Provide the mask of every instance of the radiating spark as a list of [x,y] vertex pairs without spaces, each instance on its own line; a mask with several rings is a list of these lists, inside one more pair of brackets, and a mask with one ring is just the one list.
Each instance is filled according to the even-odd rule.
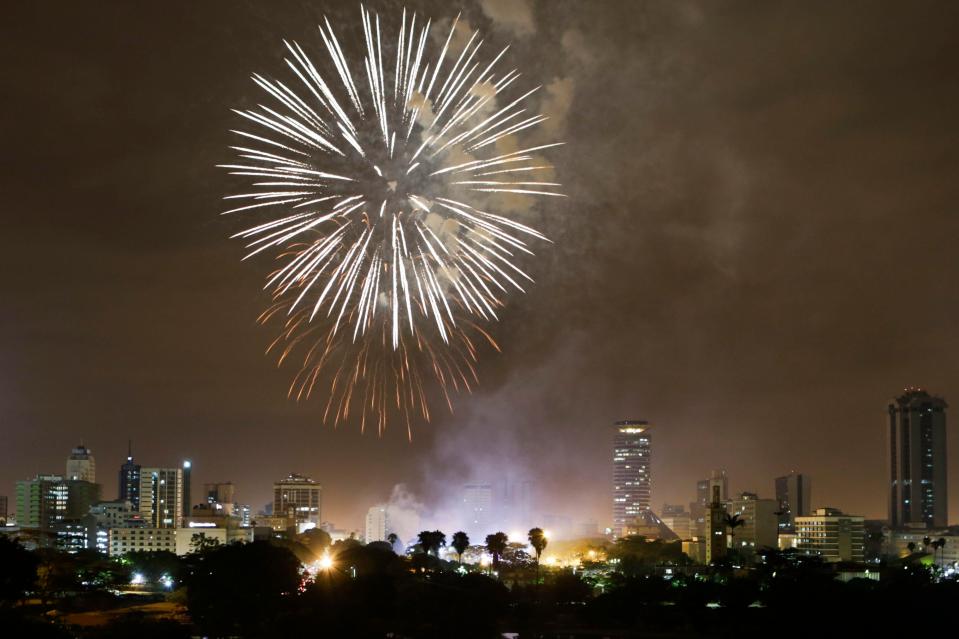
[[[452,411],[451,392],[470,391],[478,381],[475,365],[482,342],[500,349],[481,323],[496,320],[509,291],[524,291],[521,280],[533,281],[517,262],[517,255],[532,254],[531,241],[547,240],[540,232],[510,217],[511,211],[488,212],[490,197],[562,197],[559,184],[540,173],[554,168],[542,161],[541,153],[563,143],[538,144],[517,150],[513,138],[544,123],[548,116],[528,112],[528,100],[540,87],[510,92],[520,73],[496,67],[510,47],[484,57],[483,39],[474,31],[457,52],[453,43],[460,17],[434,43],[430,22],[404,10],[392,37],[379,15],[361,6],[359,38],[339,38],[328,18],[319,27],[325,64],[316,64],[298,43],[284,41],[291,77],[283,81],[256,74],[251,77],[269,101],[237,112],[249,126],[231,131],[243,140],[232,147],[240,161],[220,166],[249,181],[248,190],[225,197],[239,204],[223,213],[257,217],[254,224],[232,236],[247,241],[247,258],[271,250],[281,264],[266,279],[274,302],[260,317],[261,323],[285,317],[282,331],[269,348],[282,363],[297,351],[302,358],[288,393],[299,400],[311,396],[320,381],[326,382],[324,418],[337,423],[356,414],[363,429],[370,420],[382,432],[391,413],[404,417],[408,434],[416,416],[429,420],[429,386],[435,383]],[[359,56],[340,45],[359,43]]]

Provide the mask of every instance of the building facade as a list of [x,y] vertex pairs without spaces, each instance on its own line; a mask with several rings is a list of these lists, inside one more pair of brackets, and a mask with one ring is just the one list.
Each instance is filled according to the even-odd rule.
[[892,528],[923,526],[930,528],[944,527],[948,524],[947,497],[946,434],[946,402],[940,397],[931,396],[923,389],[910,388],[888,405],[889,509],[889,523]]
[[298,532],[320,525],[321,519],[321,485],[310,478],[292,472],[288,477],[274,484],[273,517],[285,517],[294,522]]
[[614,423],[612,471],[613,477],[613,522],[612,531],[615,537],[621,537],[625,532],[626,526],[650,510],[651,475],[651,426],[647,421],[635,420],[625,420]]
[[819,556],[828,561],[863,562],[865,557],[865,530],[863,517],[845,514],[834,508],[819,508],[811,516],[795,517],[796,535],[795,546],[800,553]]
[[795,517],[800,516],[808,516],[811,512],[810,508],[811,500],[811,480],[809,476],[801,473],[792,472],[787,475],[775,478],[775,487],[776,499],[779,505],[778,523],[779,531],[785,533],[792,533],[795,529]]
[[778,548],[779,521],[777,513],[779,509],[779,502],[774,499],[762,499],[753,493],[744,492],[737,498],[730,501],[728,509],[730,513],[739,515],[744,523],[734,531],[730,531],[732,535],[733,545],[736,549],[751,552],[764,548]]
[[139,493],[139,511],[149,527],[157,529],[170,528],[176,528],[182,525],[183,499],[183,473],[181,468],[165,468],[154,467],[141,469]]
[[124,555],[130,552],[150,552],[165,551],[173,553],[176,551],[176,536],[177,530],[172,528],[141,527],[143,528],[114,528],[109,530],[109,557],[116,557]]
[[370,508],[367,513],[365,524],[365,539],[366,543],[378,541],[386,541],[388,535],[392,532],[390,528],[387,506],[382,504]]
[[465,522],[464,527],[468,533],[474,536],[484,536],[494,531],[489,530],[493,522],[493,489],[491,484],[481,483],[463,485],[462,500],[463,517]]
[[130,502],[134,510],[139,510],[139,493],[141,477],[141,466],[134,462],[132,454],[132,442],[128,442],[128,455],[125,462],[120,468],[118,475],[118,499]]
[[71,453],[66,462],[66,468],[65,479],[95,483],[95,460],[91,451],[81,443],[71,451]]
[[725,502],[729,500],[728,477],[725,469],[713,469],[709,478],[697,481],[696,490],[696,501],[690,503],[690,536],[695,537],[703,537],[707,536],[706,522],[707,512],[712,499],[714,487],[718,487],[720,492],[720,501]]
[[721,487],[717,485],[712,485],[712,499],[707,508],[705,518],[705,563],[708,564],[725,556],[728,543],[726,531],[726,520],[727,512],[725,503],[721,498]]

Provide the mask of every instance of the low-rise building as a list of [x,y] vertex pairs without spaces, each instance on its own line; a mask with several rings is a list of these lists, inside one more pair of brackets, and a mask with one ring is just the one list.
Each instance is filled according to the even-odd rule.
[[775,548],[778,544],[779,522],[777,512],[780,504],[774,499],[762,499],[753,493],[743,492],[739,498],[730,501],[728,508],[729,512],[739,516],[744,523],[734,531],[732,536],[733,544],[736,549],[753,552],[761,548]]
[[110,528],[109,533],[109,556],[114,557],[121,556],[131,552],[146,552],[165,551],[173,553],[176,549],[176,529],[168,528],[142,527],[144,528]]
[[845,561],[864,562],[865,540],[864,518],[862,516],[848,515],[835,508],[818,508],[813,515],[795,518],[795,522],[798,551],[804,554],[817,555],[828,561]]

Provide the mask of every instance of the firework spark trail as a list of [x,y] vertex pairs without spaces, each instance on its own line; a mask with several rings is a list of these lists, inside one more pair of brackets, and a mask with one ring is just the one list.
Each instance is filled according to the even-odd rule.
[[529,243],[546,236],[504,214],[494,214],[477,207],[491,195],[562,197],[558,183],[536,177],[552,170],[540,153],[563,143],[540,144],[516,150],[515,136],[546,121],[547,115],[527,113],[527,101],[540,87],[509,94],[520,73],[497,70],[508,46],[484,61],[482,38],[474,31],[460,50],[454,53],[458,16],[439,47],[431,47],[430,22],[403,12],[393,41],[377,16],[361,5],[361,63],[348,57],[328,19],[319,26],[327,67],[320,69],[297,42],[284,42],[291,79],[285,82],[254,73],[253,81],[269,98],[268,103],[235,112],[253,128],[232,130],[243,142],[231,147],[238,159],[221,167],[249,181],[249,191],[225,197],[240,204],[223,213],[257,217],[257,223],[232,236],[247,241],[248,257],[274,251],[282,265],[266,278],[275,302],[259,319],[285,318],[283,330],[269,349],[279,351],[280,364],[303,346],[303,362],[289,389],[291,397],[308,398],[319,380],[331,378],[324,416],[338,422],[358,411],[363,429],[374,418],[381,433],[393,408],[404,416],[408,430],[416,413],[429,420],[427,382],[435,379],[452,411],[451,391],[470,390],[478,381],[474,364],[479,342],[497,343],[479,323],[495,320],[509,290],[523,291],[520,281],[533,281],[515,261],[520,254],[533,254]]

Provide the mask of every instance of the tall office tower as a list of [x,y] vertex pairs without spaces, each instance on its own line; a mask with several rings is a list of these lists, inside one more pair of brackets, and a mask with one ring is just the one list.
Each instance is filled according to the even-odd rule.
[[186,459],[182,464],[182,485],[181,508],[181,517],[190,517],[192,505],[191,482],[192,461]]
[[0,526],[5,526],[8,516],[8,498],[5,496],[0,496]]
[[888,444],[890,477],[889,490],[889,522],[892,528],[916,526],[943,528],[948,524],[947,505],[946,425],[946,402],[940,397],[931,396],[924,390],[917,388],[907,388],[904,393],[888,405]]
[[119,487],[118,494],[120,500],[129,501],[134,510],[139,510],[139,494],[141,470],[141,466],[133,462],[132,449],[132,442],[128,441],[128,455],[124,464],[120,467],[119,474]]
[[463,515],[465,522],[466,532],[478,538],[496,531],[491,530],[494,524],[492,513],[493,503],[493,489],[491,484],[468,484],[463,486],[462,501]]
[[631,420],[615,422],[613,449],[613,534],[618,538],[624,534],[626,526],[648,512],[650,508],[651,475],[650,471],[651,453],[651,426],[647,421]]
[[231,482],[223,483],[209,483],[204,485],[204,493],[205,499],[204,504],[211,510],[222,515],[231,516],[234,514],[235,506],[235,485]]
[[139,494],[139,510],[148,527],[159,528],[178,528],[182,525],[183,499],[183,471],[179,468],[141,468]]
[[387,507],[385,504],[380,504],[369,509],[366,516],[365,529],[365,539],[366,543],[377,541],[386,541],[388,535],[392,532],[390,528]]
[[81,443],[76,447],[72,451],[66,462],[66,470],[65,479],[72,480],[86,481],[91,483],[95,483],[95,461],[91,451]]
[[795,533],[795,517],[800,516],[806,516],[810,514],[811,492],[811,480],[809,476],[801,473],[793,472],[788,475],[775,478],[775,485],[776,499],[779,505],[778,516],[778,527],[780,532],[787,533]]
[[310,478],[292,472],[287,478],[274,483],[274,496],[272,513],[274,517],[286,517],[294,522],[299,532],[319,525],[321,521],[321,485]]
[[721,500],[720,485],[713,485],[712,490],[712,499],[708,506],[706,513],[706,522],[705,560],[707,564],[724,556],[727,550],[726,518],[727,512],[725,502]]

